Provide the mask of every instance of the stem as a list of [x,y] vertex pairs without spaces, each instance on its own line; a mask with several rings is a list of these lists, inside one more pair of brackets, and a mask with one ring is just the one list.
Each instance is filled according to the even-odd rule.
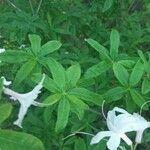
[[20,9],[9,0],[6,0],[10,5],[19,11],[21,11],[21,9]]
[[43,0],[40,0],[36,13],[37,15],[41,7],[42,1]]
[[90,108],[89,107],[88,111],[92,112],[98,115],[100,115],[102,114],[97,111]]
[[90,133],[84,132],[75,132],[71,134],[62,139],[62,140],[66,140],[67,138],[77,135],[75,134],[80,134],[92,136],[93,138],[94,135]]
[[131,146],[131,150],[134,150],[134,146],[132,144]]
[[129,13],[131,9],[136,1],[137,0],[132,0],[132,3],[131,1],[130,5],[128,9],[128,11]]
[[33,7],[32,2],[33,1],[29,0],[29,2],[31,9],[33,15],[34,15],[34,11]]
[[138,145],[138,143],[136,143],[134,147],[134,150],[136,150],[136,149]]

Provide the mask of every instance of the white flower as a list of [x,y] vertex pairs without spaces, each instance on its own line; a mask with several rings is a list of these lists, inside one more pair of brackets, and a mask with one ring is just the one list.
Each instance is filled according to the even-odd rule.
[[27,113],[28,108],[32,105],[37,106],[41,106],[41,103],[36,102],[35,100],[38,96],[39,93],[41,93],[40,89],[41,90],[43,86],[42,85],[44,81],[45,77],[45,75],[44,73],[42,79],[37,86],[35,86],[33,90],[27,93],[23,94],[18,93],[10,89],[6,88],[4,88],[4,93],[12,97],[10,98],[14,100],[14,101],[18,100],[20,103],[21,104],[18,116],[18,119],[13,123],[16,125],[22,128],[22,122],[26,113]]
[[136,132],[136,137],[135,141],[138,143],[141,143],[144,130],[150,127],[150,122],[149,122],[146,120],[140,115],[136,113],[134,113],[133,116],[135,120],[136,129],[137,133]]
[[[0,53],[6,52],[5,51],[5,49],[4,48],[0,48]],[[1,64],[1,60],[0,62]]]
[[91,143],[91,144],[95,144],[99,142],[105,137],[110,137],[107,143],[107,145],[108,149],[113,150],[117,150],[117,149],[119,146],[122,138],[128,145],[132,145],[132,141],[127,137],[125,133],[131,131],[132,131],[132,129],[130,125],[132,125],[133,124],[128,124],[128,122],[129,122],[132,115],[129,115],[126,111],[122,111],[124,112],[124,114],[121,114],[117,116],[116,114],[116,110],[119,111],[121,111],[121,110],[116,108],[116,109],[114,109],[108,112],[107,119],[107,124],[109,131],[102,131],[98,133],[92,138]]
[[9,86],[12,82],[11,81],[7,81],[5,78],[5,77],[2,76],[1,78],[3,81],[3,85],[5,86]]
[[[130,117],[130,121],[128,118],[128,124],[130,124],[129,128],[130,127],[132,127],[132,130],[135,131],[136,131],[136,140],[135,138],[136,143],[141,143],[144,130],[150,127],[150,122],[149,122],[140,115],[137,113],[130,114],[124,110],[120,108],[114,108],[115,111],[119,112],[124,114],[128,114]],[[121,116],[122,114],[118,116],[122,117]]]
[[4,48],[0,48],[0,53],[6,52],[5,51],[5,49]]

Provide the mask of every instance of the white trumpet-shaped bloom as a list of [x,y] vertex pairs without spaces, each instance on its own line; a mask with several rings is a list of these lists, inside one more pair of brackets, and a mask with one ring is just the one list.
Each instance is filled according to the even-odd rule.
[[134,113],[133,116],[135,120],[136,132],[136,137],[135,141],[138,143],[141,143],[143,135],[144,130],[150,127],[150,122],[149,122],[144,118],[140,115],[136,113]]
[[5,51],[5,49],[4,48],[0,48],[0,53],[6,52]]
[[118,111],[122,111],[118,108],[117,108],[108,112],[107,119],[107,126],[109,130],[110,131],[102,131],[98,133],[92,138],[91,143],[91,144],[95,144],[99,142],[104,138],[106,137],[110,137],[107,143],[107,145],[108,149],[113,150],[117,150],[118,146],[119,147],[121,140],[121,139],[125,141],[128,145],[132,145],[132,141],[127,137],[125,133],[131,131],[132,131],[132,124],[128,124],[128,123],[131,119],[131,116],[133,116],[129,114],[125,111],[124,110],[123,113],[124,114],[116,115],[116,110]]
[[3,85],[5,86],[9,86],[12,82],[11,81],[7,81],[5,78],[5,77],[2,76],[1,78],[3,81]]
[[[147,121],[147,120],[137,113],[130,114],[124,110],[120,108],[114,108],[115,111],[122,113],[120,116],[121,118],[121,115],[126,114],[127,116],[127,113],[130,117],[130,121],[128,118],[128,124],[132,125],[128,127],[132,127],[132,130],[135,131],[136,131],[136,140],[135,138],[136,143],[141,143],[144,130],[150,127],[150,122]],[[126,121],[126,118],[125,119]]]
[[36,102],[35,100],[38,96],[39,93],[41,93],[41,90],[43,86],[42,84],[43,84],[45,77],[44,73],[42,79],[37,86],[35,86],[33,90],[27,93],[23,94],[18,93],[8,88],[4,88],[4,93],[10,96],[14,101],[18,100],[21,105],[20,108],[18,116],[18,119],[13,123],[16,125],[20,127],[22,127],[22,122],[24,118],[25,114],[26,115],[28,108],[32,105],[37,106],[41,106],[41,103]]

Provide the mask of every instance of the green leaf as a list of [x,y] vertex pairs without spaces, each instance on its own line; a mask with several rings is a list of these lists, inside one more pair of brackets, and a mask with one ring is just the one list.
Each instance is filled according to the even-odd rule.
[[57,85],[54,80],[49,77],[46,75],[45,78],[43,85],[46,89],[54,93],[56,93],[60,91],[59,87]]
[[130,76],[129,81],[130,86],[135,86],[141,79],[143,75],[144,71],[144,67],[140,60],[139,60],[134,67]]
[[21,132],[17,132],[9,130],[0,130],[0,148],[3,150],[9,150],[11,147],[11,150],[44,150],[44,147],[41,141],[37,138],[29,134]]
[[133,68],[134,64],[135,66],[135,61],[131,60],[119,60],[118,63],[119,63],[125,67],[129,68]]
[[29,56],[26,52],[19,50],[8,50],[2,53],[0,53],[0,60],[7,63],[19,63],[23,62],[27,60],[27,56],[28,58]]
[[0,124],[6,120],[10,115],[11,114],[12,106],[12,105],[8,103],[6,104],[1,104],[0,107]]
[[110,102],[116,101],[122,98],[126,92],[127,90],[123,87],[118,87],[120,86],[113,88],[104,93],[104,95],[103,96],[106,101],[107,102],[105,103]]
[[[130,92],[132,98],[135,104],[139,106],[140,108],[145,102],[145,101],[143,97],[135,90],[131,89]],[[146,110],[149,108],[145,106],[144,109]]]
[[67,69],[66,73],[68,82],[72,87],[75,87],[77,83],[77,82],[80,78],[81,74],[81,69],[79,64],[74,64],[76,65],[73,65]]
[[104,7],[103,8],[103,12],[104,12],[110,9],[113,3],[113,0],[105,0]]
[[92,78],[83,78],[79,80],[78,85],[80,87],[86,87],[84,88],[89,87],[95,84],[95,80]]
[[50,41],[45,44],[42,46],[42,50],[40,55],[44,56],[57,50],[62,46],[60,45],[62,45],[60,41],[52,40],[54,41]]
[[138,50],[138,53],[144,64],[148,63],[147,62],[147,61],[142,51],[140,50]]
[[50,96],[49,96],[44,100],[43,104],[52,105],[59,101],[61,99],[62,95],[60,94],[54,94]]
[[[107,141],[103,140],[100,141],[100,142],[96,144],[91,146],[91,150],[107,150],[107,143],[106,145]],[[121,150],[125,150],[127,149],[123,149]]]
[[111,66],[111,64],[105,61],[103,61],[89,68],[85,73],[84,77],[87,78],[93,78],[98,76],[107,71]]
[[128,112],[132,113],[136,111],[138,106],[135,104],[131,96],[130,92],[127,92],[125,97],[125,101],[126,109]]
[[88,110],[88,105],[83,102],[83,101],[79,99],[75,96],[71,95],[67,95],[67,99],[68,98],[70,102],[71,110],[72,111],[77,115],[80,120],[82,119],[84,115],[84,112],[87,108]]
[[138,53],[144,64],[144,70],[148,73],[150,73],[150,66],[149,68],[150,64],[150,52],[149,54],[148,52],[149,60],[147,60],[142,51],[139,50]]
[[90,102],[91,102],[97,105],[101,105],[103,101],[103,97],[100,95],[88,90],[84,88],[75,88],[71,90],[68,92],[68,94],[73,95],[74,95],[80,99]]
[[66,126],[68,122],[69,114],[70,110],[70,106],[69,102],[66,97],[63,97],[60,101],[58,107],[58,111],[56,125],[56,130],[57,132],[63,130]]
[[29,38],[31,45],[32,52],[36,55],[40,52],[41,48],[41,39],[39,35],[34,34],[30,34],[29,37]]
[[150,79],[146,78],[144,78],[144,80],[142,84],[142,94],[146,94],[150,92]]
[[128,86],[129,74],[125,67],[124,68],[121,64],[117,63],[114,63],[113,66],[113,70],[116,77],[122,85],[127,86]]
[[[61,91],[60,90],[57,85],[54,81],[54,80],[49,77],[46,75],[45,74],[44,84],[43,82],[43,87],[47,89],[48,90],[53,93],[57,93]],[[42,77],[42,74],[40,73],[35,73],[32,78],[33,82],[38,83],[39,83]]]
[[14,83],[14,87],[18,87],[22,81],[24,81],[27,77],[32,71],[34,68],[36,64],[36,62],[32,60],[31,60],[27,62],[18,70],[18,71],[15,78]]
[[118,56],[118,50],[120,41],[120,37],[118,31],[114,29],[111,31],[110,40],[110,56],[111,56],[113,60],[117,60],[116,59]]
[[92,39],[86,39],[86,40],[93,48],[99,52],[102,57],[106,59],[111,60],[109,56],[108,57],[108,53],[107,49],[96,41]]
[[63,89],[65,87],[66,81],[66,76],[65,71],[61,64],[59,63],[54,59],[53,58],[49,58],[49,62],[48,60],[47,64],[52,74],[54,80],[57,85],[60,89]]
[[87,150],[86,145],[83,139],[81,138],[79,138],[75,140],[75,143],[74,150]]
[[52,105],[51,106],[45,107],[44,112],[42,116],[43,116],[44,125],[48,125],[48,127],[51,123],[53,115],[53,111],[54,112],[56,107]]

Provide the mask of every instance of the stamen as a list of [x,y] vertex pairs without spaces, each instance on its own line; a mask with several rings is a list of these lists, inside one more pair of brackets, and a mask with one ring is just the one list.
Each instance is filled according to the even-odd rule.
[[148,101],[144,103],[143,104],[140,109],[140,116],[142,113],[143,108],[146,104],[150,103],[150,101]]
[[107,120],[107,119],[104,112],[104,109],[105,99],[102,104],[102,113],[103,117]]

